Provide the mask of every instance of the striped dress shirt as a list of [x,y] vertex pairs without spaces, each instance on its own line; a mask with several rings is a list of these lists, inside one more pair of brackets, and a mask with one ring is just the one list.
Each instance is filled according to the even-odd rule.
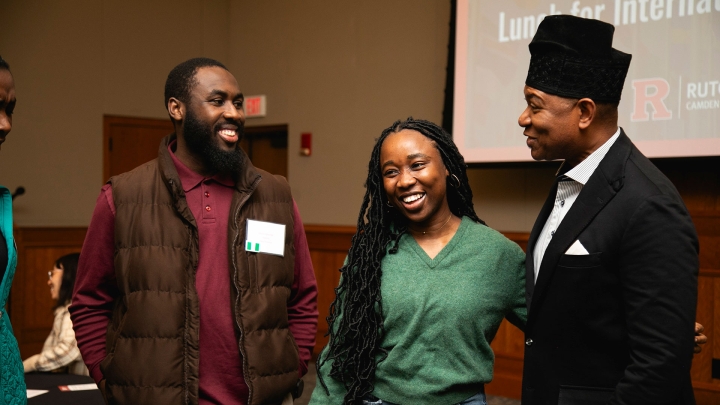
[[[585,159],[576,166],[559,177],[557,191],[553,209],[544,226],[537,241],[533,252],[535,281],[537,281],[539,271],[546,249],[559,226],[566,214],[570,209],[585,185],[611,147],[618,138],[620,134],[620,128],[618,128],[614,135]],[[562,172],[562,165],[559,171]]]

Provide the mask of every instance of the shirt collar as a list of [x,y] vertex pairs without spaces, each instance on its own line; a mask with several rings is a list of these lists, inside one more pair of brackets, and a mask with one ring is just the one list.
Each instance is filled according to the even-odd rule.
[[234,187],[235,183],[230,176],[216,174],[210,177],[205,177],[193,171],[178,159],[174,153],[177,141],[173,140],[168,145],[168,150],[178,174],[180,180],[183,187],[183,191],[186,193],[199,185],[203,181],[211,179],[218,183],[228,187]]
[[602,145],[576,166],[563,173],[562,166],[558,172],[559,173],[583,185],[585,185],[607,153],[610,148],[618,138],[620,134],[620,129],[619,126],[614,135],[610,138]]

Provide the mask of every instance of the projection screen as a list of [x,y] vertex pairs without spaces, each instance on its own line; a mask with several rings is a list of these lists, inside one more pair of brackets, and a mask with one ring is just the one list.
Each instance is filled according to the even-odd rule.
[[453,137],[468,163],[532,161],[517,119],[525,107],[523,89],[530,57],[528,46],[541,20],[549,14],[569,14],[606,21],[615,25],[614,48],[633,55],[619,108],[619,124],[643,153],[650,157],[720,156],[720,0],[591,0],[573,1],[521,0],[502,1],[480,0],[458,0],[457,10]]

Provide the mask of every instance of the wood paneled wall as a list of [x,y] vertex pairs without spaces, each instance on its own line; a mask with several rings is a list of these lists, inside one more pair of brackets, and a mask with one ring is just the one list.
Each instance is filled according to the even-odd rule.
[[14,229],[18,252],[18,264],[11,291],[9,313],[15,335],[18,341],[22,359],[39,352],[52,327],[53,319],[52,307],[54,303],[50,296],[48,281],[48,271],[52,270],[57,259],[69,253],[80,252],[85,236],[87,228],[18,228]]
[[720,212],[705,212],[693,212],[693,219],[697,229],[700,240],[700,273],[698,283],[698,298],[697,321],[705,326],[705,333],[709,340],[700,354],[695,355],[691,372],[698,405],[720,404],[720,375],[712,376],[712,361],[720,362],[720,318]]
[[334,289],[338,286],[340,275],[339,269],[343,264],[350,247],[352,237],[355,232],[355,227],[343,226],[330,226],[306,225],[305,228],[312,261],[318,285],[318,303],[319,317],[315,348],[313,354],[315,358],[327,343],[328,338],[324,335],[328,332],[328,325],[326,319],[329,314],[329,308],[335,297]]
[[720,375],[712,376],[712,364],[714,358],[716,363],[720,362],[720,157],[705,158],[661,160],[654,162],[676,186],[689,210],[697,230],[700,246],[700,270],[698,284],[697,320],[705,326],[705,333],[708,337],[708,342],[700,354],[695,355],[691,372],[696,399],[698,405],[720,404]]

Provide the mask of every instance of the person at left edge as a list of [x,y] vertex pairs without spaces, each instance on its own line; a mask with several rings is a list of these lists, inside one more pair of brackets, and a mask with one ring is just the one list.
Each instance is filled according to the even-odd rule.
[[[71,315],[82,356],[109,404],[288,404],[302,387],[299,377],[306,372],[317,328],[317,289],[303,226],[286,180],[254,167],[239,145],[244,125],[243,96],[233,75],[219,61],[197,57],[181,63],[170,72],[165,85],[165,104],[176,131],[161,141],[158,158],[131,171],[111,178],[100,193],[82,251],[71,310]],[[285,225],[283,256],[245,251],[246,229],[248,219]]]
[[[6,187],[0,186],[0,405],[18,405],[27,403],[26,390],[22,363],[17,341],[14,336],[9,317],[5,310],[17,263],[17,252],[13,236],[12,211],[12,199],[10,191]],[[7,62],[0,56],[0,147],[5,141],[12,128],[12,117],[16,102],[14,80]]]

